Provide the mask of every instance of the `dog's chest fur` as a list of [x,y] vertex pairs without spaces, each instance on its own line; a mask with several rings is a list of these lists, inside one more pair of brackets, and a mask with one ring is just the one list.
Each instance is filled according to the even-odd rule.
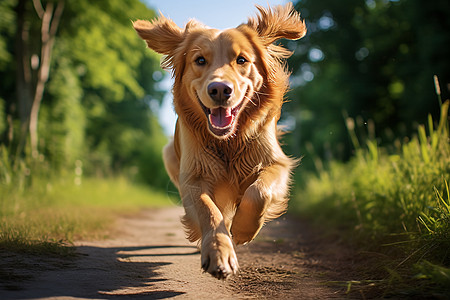
[[227,140],[223,141],[215,139],[208,139],[199,150],[199,156],[204,158],[197,160],[198,165],[196,169],[200,172],[199,176],[211,177],[213,174],[220,181],[226,181],[233,185],[240,186],[244,189],[247,187],[249,182],[253,182],[254,180],[264,168],[272,164],[276,161],[276,156],[273,150],[273,142],[267,136],[275,136],[275,134],[267,134],[267,132],[262,132],[258,138],[244,140],[236,138],[235,140]]

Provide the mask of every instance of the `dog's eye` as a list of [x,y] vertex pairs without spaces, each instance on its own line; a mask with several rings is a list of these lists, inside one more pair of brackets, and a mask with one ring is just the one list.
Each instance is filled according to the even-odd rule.
[[206,64],[206,59],[204,57],[200,56],[201,57],[198,57],[195,61],[197,65],[201,66]]
[[247,60],[242,56],[238,56],[236,60],[237,64],[243,64],[247,62]]

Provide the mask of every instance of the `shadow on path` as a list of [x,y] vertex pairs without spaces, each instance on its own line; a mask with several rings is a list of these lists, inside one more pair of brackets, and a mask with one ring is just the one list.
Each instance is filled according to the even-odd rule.
[[[166,281],[160,269],[165,266],[172,264],[169,259],[165,261],[154,257],[188,256],[195,255],[199,253],[196,247],[188,246],[159,245],[155,246],[125,247],[110,247],[104,248],[100,247],[84,246],[77,247],[77,257],[72,260],[26,255],[8,255],[0,264],[1,272],[9,272],[11,281],[0,283],[0,299],[34,299],[54,297],[72,297],[90,299],[110,299],[115,297],[138,299],[162,299],[169,298],[184,294],[184,292],[170,289],[161,289],[165,286],[159,283]],[[158,282],[158,288],[154,284]]]

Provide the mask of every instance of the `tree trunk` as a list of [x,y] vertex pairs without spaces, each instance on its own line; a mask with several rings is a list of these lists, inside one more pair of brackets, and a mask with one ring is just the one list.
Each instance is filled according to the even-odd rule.
[[44,10],[40,1],[33,0],[36,12],[41,19],[41,50],[40,65],[38,72],[36,87],[30,113],[29,126],[32,158],[37,158],[39,153],[38,150],[38,118],[40,106],[43,98],[45,85],[48,80],[49,76],[51,57],[55,37],[64,6],[64,0],[60,0],[55,10],[52,2],[47,3]]
[[19,0],[16,8],[17,22],[16,41],[15,45],[16,55],[16,64],[17,68],[16,75],[16,87],[18,110],[20,121],[20,131],[18,145],[16,151],[16,157],[22,154],[27,140],[30,114],[32,101],[31,72],[30,62],[28,50],[29,30],[29,23],[27,22],[25,17],[26,13],[26,6],[27,0]]

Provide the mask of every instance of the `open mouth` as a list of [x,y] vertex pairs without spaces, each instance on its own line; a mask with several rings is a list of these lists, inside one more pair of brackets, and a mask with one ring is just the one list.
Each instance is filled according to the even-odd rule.
[[201,106],[208,120],[208,125],[211,132],[215,135],[219,137],[224,137],[231,133],[234,130],[240,109],[242,107],[243,101],[234,107],[224,107],[208,108],[198,99]]

